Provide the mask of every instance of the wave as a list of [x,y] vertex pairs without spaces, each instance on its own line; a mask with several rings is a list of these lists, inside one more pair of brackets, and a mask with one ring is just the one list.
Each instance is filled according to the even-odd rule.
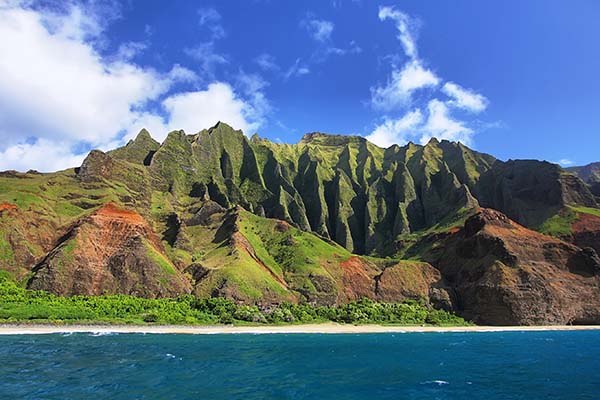
[[117,332],[97,331],[95,332],[90,332],[88,336],[96,337],[103,336],[107,336],[118,335],[118,332]]
[[429,384],[437,384],[438,386],[447,385],[450,383],[448,381],[440,380],[433,380],[429,381],[421,382],[422,385]]

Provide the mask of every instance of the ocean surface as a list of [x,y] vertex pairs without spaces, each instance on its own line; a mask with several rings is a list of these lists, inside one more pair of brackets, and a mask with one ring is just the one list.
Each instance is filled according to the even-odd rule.
[[600,331],[365,334],[322,335],[318,334],[208,335],[142,334],[69,334],[0,336],[0,399],[472,399],[600,399]]

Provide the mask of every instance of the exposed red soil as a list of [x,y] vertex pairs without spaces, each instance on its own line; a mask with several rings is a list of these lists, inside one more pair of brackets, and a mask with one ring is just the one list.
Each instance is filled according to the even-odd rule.
[[64,239],[64,244],[60,244],[35,268],[37,272],[31,282],[31,288],[47,290],[60,295],[72,295],[76,294],[97,295],[105,293],[123,293],[150,297],[175,295],[190,291],[189,284],[173,265],[173,273],[166,272],[161,264],[152,257],[147,247],[150,246],[168,262],[162,242],[142,216],[109,203],[88,216],[81,219],[74,225]]
[[7,203],[0,203],[0,213],[3,213],[1,212],[6,211],[17,210],[18,208],[15,204]]
[[374,276],[379,272],[376,269],[363,259],[357,256],[352,256],[346,260],[342,261],[339,265],[342,271],[342,284],[344,301],[356,300],[364,297],[368,297],[372,298],[374,296],[375,286]]
[[107,203],[92,214],[93,217],[98,218],[106,217],[110,219],[115,219],[122,220],[128,223],[132,224],[147,225],[147,224],[143,217],[137,213],[132,211],[126,210],[119,207],[113,203]]
[[578,219],[572,224],[572,228],[573,232],[594,231],[600,231],[600,217],[593,215],[585,213],[578,213]]

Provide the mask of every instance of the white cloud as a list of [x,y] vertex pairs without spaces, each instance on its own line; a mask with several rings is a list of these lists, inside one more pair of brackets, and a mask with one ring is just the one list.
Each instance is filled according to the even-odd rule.
[[412,98],[412,94],[417,90],[429,87],[434,87],[438,85],[440,80],[435,73],[428,69],[424,68],[418,60],[413,60],[405,65],[402,70],[394,70],[390,80],[386,86],[371,88],[372,104],[375,108],[388,111],[410,105]]
[[199,79],[198,75],[193,71],[189,69],[178,64],[175,64],[167,75],[172,82],[193,82]]
[[453,119],[446,104],[438,99],[434,99],[428,102],[427,111],[427,118],[425,119],[421,110],[417,108],[405,114],[401,117],[397,119],[386,117],[383,123],[375,127],[372,133],[365,138],[382,147],[388,147],[393,144],[397,144],[402,145],[411,140],[415,140],[422,144],[426,144],[431,138],[435,137],[441,140],[459,141],[466,145],[472,145],[472,140],[473,130],[466,126],[464,122]]
[[442,88],[442,91],[447,95],[453,99],[448,104],[471,112],[478,113],[484,111],[488,104],[487,98],[482,95],[478,94],[471,90],[466,89],[455,83],[451,82],[446,82]]
[[220,22],[222,18],[219,12],[214,8],[211,7],[207,8],[202,8],[197,11],[199,19],[199,25],[203,26],[209,29],[211,33],[212,39],[219,39],[225,37],[226,33]]
[[265,71],[278,71],[280,68],[276,62],[276,61],[275,57],[267,53],[263,53],[254,59],[255,62],[259,67]]
[[558,161],[558,165],[559,164],[562,166],[570,166],[574,164],[574,161],[573,161],[569,159],[563,158]]
[[286,70],[283,74],[283,78],[287,80],[291,77],[294,77],[306,75],[310,73],[310,69],[309,68],[306,64],[302,64],[300,58],[298,58],[292,66]]
[[[197,83],[200,78],[191,70],[175,63],[169,72],[161,72],[135,63],[131,60],[144,46],[130,43],[123,44],[115,54],[102,57],[94,46],[103,44],[103,27],[98,21],[98,17],[77,6],[67,6],[63,14],[27,8],[29,3],[0,1],[0,113],[0,169],[9,169],[50,171],[78,165],[90,146],[108,150],[133,137],[142,127],[146,127],[157,139],[162,140],[170,129],[183,129],[192,132],[211,126],[219,120],[226,122],[249,133],[261,124],[268,109],[268,101],[260,89],[256,95],[241,95],[225,82],[213,82],[201,90],[169,94],[176,82]],[[149,111],[149,104],[158,105],[160,112]]]
[[423,123],[423,117],[421,112],[418,108],[409,112],[399,119],[390,119],[386,118],[382,124],[377,126],[371,134],[366,137],[366,139],[381,147],[388,147],[394,144],[404,144],[409,141],[409,137],[413,137],[415,135],[418,128]]
[[[125,60],[104,61],[91,45],[83,40],[89,36],[98,34],[98,27],[78,8],[72,8],[67,15],[59,16],[52,14],[46,15],[20,7],[6,7],[0,9],[0,78],[0,135],[7,145],[29,135],[47,139],[80,140],[94,144],[104,142],[107,137],[127,128],[137,115],[136,109],[148,101],[154,100],[167,91],[173,79],[150,68],[140,67]],[[53,28],[50,32],[47,28],[48,24]]]
[[204,75],[210,78],[214,77],[216,68],[221,65],[228,64],[229,60],[225,55],[216,53],[215,51],[213,42],[203,42],[192,48],[185,48],[183,52],[199,63],[200,69]]
[[466,145],[472,145],[472,139],[473,131],[464,124],[464,122],[453,119],[446,104],[436,99],[432,99],[428,104],[428,120],[422,128],[423,133],[419,141],[423,144],[427,143],[433,136],[441,140],[459,141]]
[[301,22],[301,25],[305,27],[313,39],[320,42],[326,42],[331,40],[331,36],[334,28],[334,24],[330,21],[316,19],[309,16]]
[[26,171],[30,169],[36,169],[40,171],[56,171],[79,165],[80,165],[86,154],[74,155],[70,149],[70,143],[52,141],[45,139],[40,139],[34,143],[24,143],[11,146],[0,152],[0,171],[3,170],[13,169],[21,171]]
[[[253,121],[252,123],[257,126],[261,125],[264,121],[265,116],[271,112],[272,107],[264,92],[264,91],[270,84],[262,78],[259,74],[249,74],[241,70],[238,74],[236,79],[238,88],[245,96],[248,110],[246,113],[247,117]],[[246,135],[253,132],[245,131]]]
[[392,7],[380,7],[378,16],[381,21],[388,19],[392,19],[394,21],[399,32],[398,37],[402,45],[407,56],[413,59],[418,59],[418,52],[414,32],[416,23],[406,14]]
[[263,116],[255,108],[238,97],[229,84],[218,82],[209,84],[207,90],[183,93],[177,94],[169,97],[162,102],[170,117],[167,126],[169,127],[163,131],[178,129],[182,129],[189,133],[194,133],[200,129],[214,125],[219,121],[225,122],[237,129],[242,129],[248,135],[254,132],[260,125],[259,119]]
[[121,60],[125,60],[129,61],[141,53],[148,48],[148,44],[143,42],[127,42],[120,45],[117,51],[116,59]]
[[[430,69],[424,67],[425,63],[419,58],[416,37],[418,22],[394,7],[380,7],[378,16],[381,21],[394,20],[398,33],[398,38],[408,59],[400,69],[393,61],[391,75],[386,85],[371,88],[371,105],[377,110],[381,110],[387,113],[412,107],[413,110],[396,119],[387,114],[383,123],[378,125],[367,138],[382,146],[388,146],[392,143],[405,144],[410,136],[425,145],[432,137],[454,141],[458,141],[471,146],[474,132],[470,125],[478,123],[482,126],[481,121],[470,121],[470,123],[456,119],[451,114],[451,110],[458,109],[479,113],[485,110],[490,102],[484,96],[450,81],[442,85],[441,90],[449,99],[444,102],[435,97],[438,89],[443,80]],[[435,89],[424,93],[428,96],[416,97],[416,92],[424,89]],[[425,103],[427,119],[423,122]]]
[[299,24],[306,29],[310,35],[317,43],[317,48],[308,59],[310,64],[325,62],[329,56],[334,55],[342,56],[348,54],[359,54],[362,52],[362,48],[356,44],[356,42],[351,40],[348,47],[340,47],[335,45],[332,40],[332,34],[335,26],[333,22],[315,18],[312,13],[308,13],[306,17]]

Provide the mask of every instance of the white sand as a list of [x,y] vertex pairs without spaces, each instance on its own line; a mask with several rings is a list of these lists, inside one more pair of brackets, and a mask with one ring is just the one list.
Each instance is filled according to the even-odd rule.
[[62,325],[26,324],[0,325],[0,335],[29,334],[74,333],[128,333],[173,334],[284,334],[309,333],[332,334],[383,333],[437,332],[477,332],[520,331],[546,331],[569,330],[598,330],[600,326],[479,326],[457,327],[411,326],[354,325],[326,323],[322,324],[289,325],[283,326],[208,326],[152,325]]

